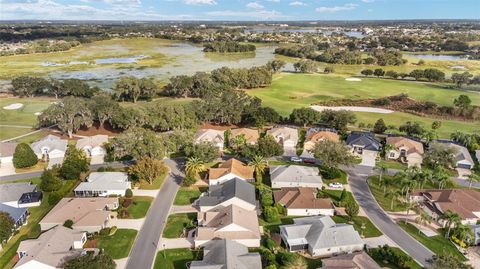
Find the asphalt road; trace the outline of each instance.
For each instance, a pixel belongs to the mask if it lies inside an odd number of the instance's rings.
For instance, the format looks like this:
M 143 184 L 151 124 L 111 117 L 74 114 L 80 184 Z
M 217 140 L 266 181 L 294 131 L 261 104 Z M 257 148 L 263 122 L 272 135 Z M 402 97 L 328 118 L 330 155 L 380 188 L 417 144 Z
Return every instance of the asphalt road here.
M 126 269 L 150 269 L 153 265 L 157 251 L 157 246 L 159 243 L 169 212 L 184 175 L 180 166 L 180 162 L 176 160 L 166 159 L 163 162 L 170 168 L 170 172 L 160 190 L 157 196 L 154 200 L 148 212 L 144 223 L 137 237 L 128 259 Z
M 359 204 L 373 223 L 387 236 L 405 251 L 409 255 L 423 266 L 427 266 L 429 264 L 425 261 L 432 257 L 434 253 L 410 236 L 389 217 L 384 210 L 380 207 L 371 193 L 366 180 L 371 173 L 371 168 L 357 166 L 351 169 L 346 169 L 349 175 L 349 184 L 353 194 Z

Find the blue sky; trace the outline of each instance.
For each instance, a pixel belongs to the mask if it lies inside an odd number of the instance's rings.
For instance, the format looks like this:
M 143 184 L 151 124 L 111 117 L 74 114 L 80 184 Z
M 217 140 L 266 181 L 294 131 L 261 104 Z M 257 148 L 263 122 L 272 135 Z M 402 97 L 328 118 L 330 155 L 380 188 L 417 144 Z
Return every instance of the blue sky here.
M 254 20 L 365 20 L 388 19 L 480 19 L 480 0 L 0 0 L 0 20 L 38 19 L 43 20 Z

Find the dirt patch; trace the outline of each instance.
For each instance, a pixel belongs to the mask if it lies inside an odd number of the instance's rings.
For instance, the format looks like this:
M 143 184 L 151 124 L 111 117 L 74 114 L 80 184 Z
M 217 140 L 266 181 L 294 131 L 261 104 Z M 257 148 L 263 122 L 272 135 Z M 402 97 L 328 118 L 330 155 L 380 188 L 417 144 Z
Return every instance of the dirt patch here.
M 240 126 L 231 124 L 229 125 L 227 124 L 221 125 L 210 123 L 205 123 L 203 124 L 198 126 L 198 129 L 209 129 L 220 130 L 222 131 L 234 128 L 238 128 Z
M 82 128 L 76 132 L 74 137 L 69 140 L 77 140 L 82 138 L 78 136 L 86 136 L 103 135 L 107 135 L 110 137 L 119 135 L 121 132 L 121 130 L 112 128 L 108 123 L 105 123 L 103 127 L 99 127 L 99 123 L 95 122 L 90 128 Z M 64 139 L 69 139 L 67 134 L 63 134 L 59 133 L 59 129 L 55 127 L 50 133 L 51 134 L 55 135 Z

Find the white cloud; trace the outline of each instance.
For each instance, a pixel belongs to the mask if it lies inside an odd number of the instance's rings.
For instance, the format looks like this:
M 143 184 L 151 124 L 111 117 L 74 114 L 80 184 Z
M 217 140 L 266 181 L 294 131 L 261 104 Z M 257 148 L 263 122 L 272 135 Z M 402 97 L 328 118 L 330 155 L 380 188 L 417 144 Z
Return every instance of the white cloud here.
M 372 3 L 376 1 L 374 0 L 361 0 L 361 2 L 366 3 Z
M 316 8 L 316 12 L 323 13 L 333 13 L 343 11 L 347 11 L 354 10 L 354 9 L 359 6 L 356 4 L 349 3 L 341 6 L 336 6 L 328 7 L 324 6 Z
M 262 9 L 265 7 L 257 2 L 251 2 L 247 4 L 246 7 L 254 9 Z
M 185 4 L 192 5 L 215 5 L 218 3 L 214 0 L 184 0 Z
M 281 1 L 279 0 L 266 0 L 269 2 L 276 2 L 277 3 Z
M 223 18 L 230 17 L 244 18 L 255 19 L 261 19 L 270 20 L 275 19 L 288 18 L 288 16 L 284 16 L 279 12 L 274 10 L 270 11 L 266 10 L 244 11 L 243 11 L 222 10 L 224 11 L 211 11 L 206 13 L 206 15 L 211 16 Z
M 307 4 L 303 2 L 299 1 L 293 1 L 295 2 L 290 2 L 289 5 L 292 6 L 306 6 Z

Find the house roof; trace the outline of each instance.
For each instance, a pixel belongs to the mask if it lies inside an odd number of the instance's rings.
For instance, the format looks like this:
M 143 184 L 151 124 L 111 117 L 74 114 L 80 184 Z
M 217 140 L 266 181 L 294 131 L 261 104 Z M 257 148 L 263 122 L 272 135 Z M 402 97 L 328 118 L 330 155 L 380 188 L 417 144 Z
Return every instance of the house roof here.
M 360 252 L 356 252 L 348 254 L 341 255 L 321 260 L 323 264 L 322 269 L 382 269 L 368 254 L 363 251 Z
M 0 211 L 2 211 L 9 214 L 12 219 L 16 222 L 24 215 L 27 210 L 26 208 L 20 208 L 9 206 L 4 204 L 0 204 Z
M 202 240 L 207 240 L 215 238 L 222 238 L 235 240 L 236 239 L 260 239 L 260 234 L 258 220 L 256 212 L 257 211 L 247 210 L 233 204 L 225 207 L 215 208 L 209 211 L 199 213 L 199 220 L 203 220 L 203 226 L 197 228 L 197 239 Z M 233 224 L 234 229 L 223 229 Z
M 113 197 L 105 198 L 94 197 L 90 198 L 63 198 L 39 223 L 54 223 L 63 224 L 67 220 L 71 219 L 74 223 L 74 226 L 101 226 L 104 222 L 106 218 L 110 215 L 109 211 L 105 210 L 108 206 L 118 202 L 118 198 L 111 198 Z
M 309 130 L 311 132 L 307 132 L 305 142 L 312 142 L 316 143 L 324 140 L 328 140 L 337 142 L 341 141 L 339 136 L 336 132 L 321 130 L 316 131 L 315 129 L 311 131 Z
M 397 149 L 404 147 L 407 148 L 407 154 L 417 153 L 421 155 L 425 154 L 424 153 L 423 143 L 404 137 L 400 136 L 391 136 L 386 138 L 386 144 L 394 146 Z
M 197 131 L 195 135 L 194 140 L 196 143 L 207 142 L 219 143 L 224 141 L 224 131 L 217 130 L 211 129 L 201 129 Z
M 279 126 L 273 128 L 269 130 L 267 130 L 267 135 L 272 135 L 279 143 L 287 140 L 291 140 L 295 142 L 295 143 L 298 142 L 298 133 L 297 129 L 289 127 L 283 126 Z
M 233 198 L 237 198 L 242 200 L 250 204 L 254 205 L 256 204 L 255 193 L 255 188 L 253 185 L 238 178 L 234 178 L 234 179 L 227 181 L 222 184 L 210 186 L 207 194 L 199 198 L 199 206 L 215 206 L 229 200 Z
M 203 251 L 203 260 L 199 261 L 192 261 L 190 268 L 193 269 L 261 269 L 262 267 L 261 258 L 259 253 L 249 253 L 248 248 L 245 246 L 234 241 L 226 239 L 215 239 L 205 244 Z
M 17 201 L 21 198 L 24 193 L 27 193 L 35 191 L 36 187 L 36 185 L 28 182 L 23 182 L 25 183 L 12 183 L 0 184 L 0 203 L 11 202 Z
M 88 177 L 86 181 L 81 183 L 77 187 L 74 191 L 84 191 L 107 190 L 119 190 L 121 191 L 130 188 L 131 184 L 128 180 L 128 176 L 127 173 L 121 172 L 92 172 Z
M 289 182 L 318 183 L 322 183 L 322 179 L 319 173 L 319 169 L 316 167 L 305 166 L 299 165 L 274 165 L 270 167 L 270 176 L 272 182 Z
M 40 202 L 41 201 L 43 197 L 43 193 L 41 192 L 30 192 L 26 193 L 23 193 L 18 202 L 20 204 L 24 204 Z
M 290 209 L 334 209 L 331 199 L 327 198 L 316 198 L 317 191 L 316 188 L 281 188 L 283 189 L 274 192 L 275 202 L 279 203 Z
M 86 147 L 91 147 L 93 148 L 101 146 L 106 143 L 108 142 L 108 136 L 106 135 L 94 135 L 96 136 L 91 136 L 82 138 L 77 141 L 76 146 L 77 149 L 82 149 Z
M 10 157 L 14 154 L 17 143 L 9 142 L 0 142 L 0 157 Z
M 472 165 L 474 165 L 474 163 L 473 159 L 470 154 L 467 148 L 463 146 L 457 144 L 451 141 L 439 140 L 437 141 L 439 142 L 447 145 L 450 147 L 455 149 L 456 151 L 456 158 L 457 162 L 463 161 L 467 161 L 468 162 Z
M 63 140 L 56 136 L 52 135 L 47 135 L 47 136 L 40 140 L 36 142 L 32 143 L 31 147 L 33 151 L 37 154 L 42 154 L 42 148 L 46 147 L 47 149 L 48 147 L 49 151 L 57 150 L 65 152 L 67 148 L 67 140 Z
M 209 171 L 209 179 L 217 179 L 223 176 L 231 173 L 243 179 L 249 179 L 253 178 L 253 173 L 254 169 L 253 168 L 234 158 L 232 158 L 220 164 L 218 168 L 210 168 Z
M 230 139 L 236 138 L 235 137 L 243 134 L 245 137 L 246 141 L 248 144 L 257 143 L 259 138 L 259 134 L 258 130 L 254 129 L 246 128 L 239 128 L 235 129 L 232 129 Z
M 374 135 L 372 133 L 366 132 L 351 132 L 347 138 L 346 143 L 351 146 L 355 145 L 362 146 L 367 150 L 375 151 L 379 151 L 381 146 L 379 141 L 375 139 Z
M 317 249 L 341 246 L 364 244 L 364 243 L 357 231 L 355 231 L 352 225 L 342 224 L 337 224 L 328 216 L 312 216 L 314 217 L 297 218 L 293 220 L 295 224 L 287 225 L 281 225 L 280 229 L 286 237 L 287 241 L 292 242 L 305 242 L 313 249 Z
M 26 255 L 19 260 L 15 267 L 18 267 L 33 260 L 57 268 L 62 268 L 62 265 L 67 261 L 80 255 L 82 250 L 73 249 L 73 243 L 76 241 L 81 241 L 82 237 L 84 237 L 85 232 L 79 232 L 59 225 L 41 234 L 37 239 L 33 239 L 21 241 L 17 252 L 26 252 Z
M 448 210 L 455 212 L 464 219 L 469 218 L 479 218 L 480 216 L 475 215 L 473 212 L 480 212 L 480 193 L 474 190 L 464 189 L 452 189 L 442 190 L 434 189 L 432 190 L 419 190 L 415 191 L 412 195 L 417 196 L 424 196 L 428 197 L 440 212 L 443 213 Z

